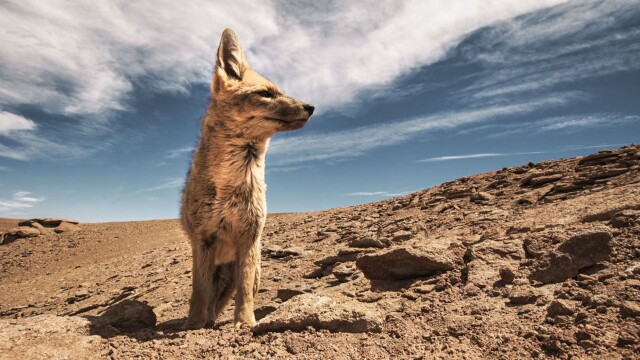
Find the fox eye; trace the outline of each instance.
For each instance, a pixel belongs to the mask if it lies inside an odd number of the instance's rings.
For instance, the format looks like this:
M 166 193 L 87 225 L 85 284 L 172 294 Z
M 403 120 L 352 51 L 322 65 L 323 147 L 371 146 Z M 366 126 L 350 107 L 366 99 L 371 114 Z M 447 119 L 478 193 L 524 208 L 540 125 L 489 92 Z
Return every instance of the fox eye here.
M 257 91 L 256 94 L 260 95 L 262 97 L 269 98 L 273 98 L 275 97 L 273 93 L 271 91 L 265 90 L 260 90 L 262 91 Z

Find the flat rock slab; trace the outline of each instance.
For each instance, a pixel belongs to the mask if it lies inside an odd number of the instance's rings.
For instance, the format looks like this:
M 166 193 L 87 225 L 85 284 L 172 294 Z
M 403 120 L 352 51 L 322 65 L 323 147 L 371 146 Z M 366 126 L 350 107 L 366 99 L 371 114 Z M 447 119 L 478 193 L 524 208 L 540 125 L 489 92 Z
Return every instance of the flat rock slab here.
M 0 320 L 0 358 L 5 359 L 82 359 L 103 358 L 107 356 L 108 346 L 99 336 L 90 336 L 90 321 L 80 317 L 65 317 L 49 315 L 40 315 L 21 319 Z
M 399 280 L 425 276 L 429 276 L 441 271 L 448 271 L 454 269 L 455 265 L 459 260 L 455 254 L 445 249 L 422 249 L 410 247 L 402 247 L 381 253 L 365 255 L 356 260 L 356 264 L 359 269 L 363 271 L 366 278 L 373 280 Z
M 369 307 L 357 302 L 339 302 L 332 297 L 309 294 L 303 294 L 294 297 L 282 305 L 275 311 L 271 313 L 258 322 L 251 330 L 256 334 L 271 332 L 281 332 L 289 330 L 296 332 L 303 331 L 309 327 L 328 330 L 332 332 L 347 332 L 351 333 L 374 332 L 381 332 L 382 317 Z

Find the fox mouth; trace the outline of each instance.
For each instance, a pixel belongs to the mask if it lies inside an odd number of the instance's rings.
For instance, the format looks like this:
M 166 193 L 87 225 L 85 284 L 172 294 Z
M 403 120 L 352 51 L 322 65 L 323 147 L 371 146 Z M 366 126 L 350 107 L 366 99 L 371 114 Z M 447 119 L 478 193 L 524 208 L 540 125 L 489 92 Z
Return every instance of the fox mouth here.
M 293 130 L 298 129 L 304 126 L 308 120 L 310 118 L 303 118 L 292 120 L 286 120 L 275 118 L 266 117 L 265 119 L 271 122 L 277 123 L 278 124 L 284 127 L 285 130 Z

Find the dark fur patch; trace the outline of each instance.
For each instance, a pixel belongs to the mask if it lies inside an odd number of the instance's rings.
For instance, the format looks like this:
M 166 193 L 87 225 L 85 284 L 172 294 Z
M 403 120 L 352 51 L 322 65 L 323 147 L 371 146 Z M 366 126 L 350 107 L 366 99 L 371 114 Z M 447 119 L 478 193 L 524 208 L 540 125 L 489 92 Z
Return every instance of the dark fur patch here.
M 217 239 L 217 235 L 216 234 L 212 234 L 209 238 L 204 241 L 204 245 L 205 249 L 210 249 L 215 243 Z

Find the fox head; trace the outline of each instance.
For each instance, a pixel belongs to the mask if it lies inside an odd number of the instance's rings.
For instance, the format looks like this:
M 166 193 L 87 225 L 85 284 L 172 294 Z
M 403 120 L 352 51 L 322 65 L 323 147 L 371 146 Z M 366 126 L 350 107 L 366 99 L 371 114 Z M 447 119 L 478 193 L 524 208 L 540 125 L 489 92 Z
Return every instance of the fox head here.
M 268 138 L 278 132 L 298 129 L 303 127 L 313 113 L 314 107 L 284 94 L 280 88 L 250 68 L 239 40 L 235 33 L 230 29 L 225 29 L 222 35 L 217 53 L 216 64 L 211 86 L 212 98 L 211 105 L 217 114 L 216 119 L 219 123 L 211 125 L 222 127 L 238 136 L 249 138 Z

